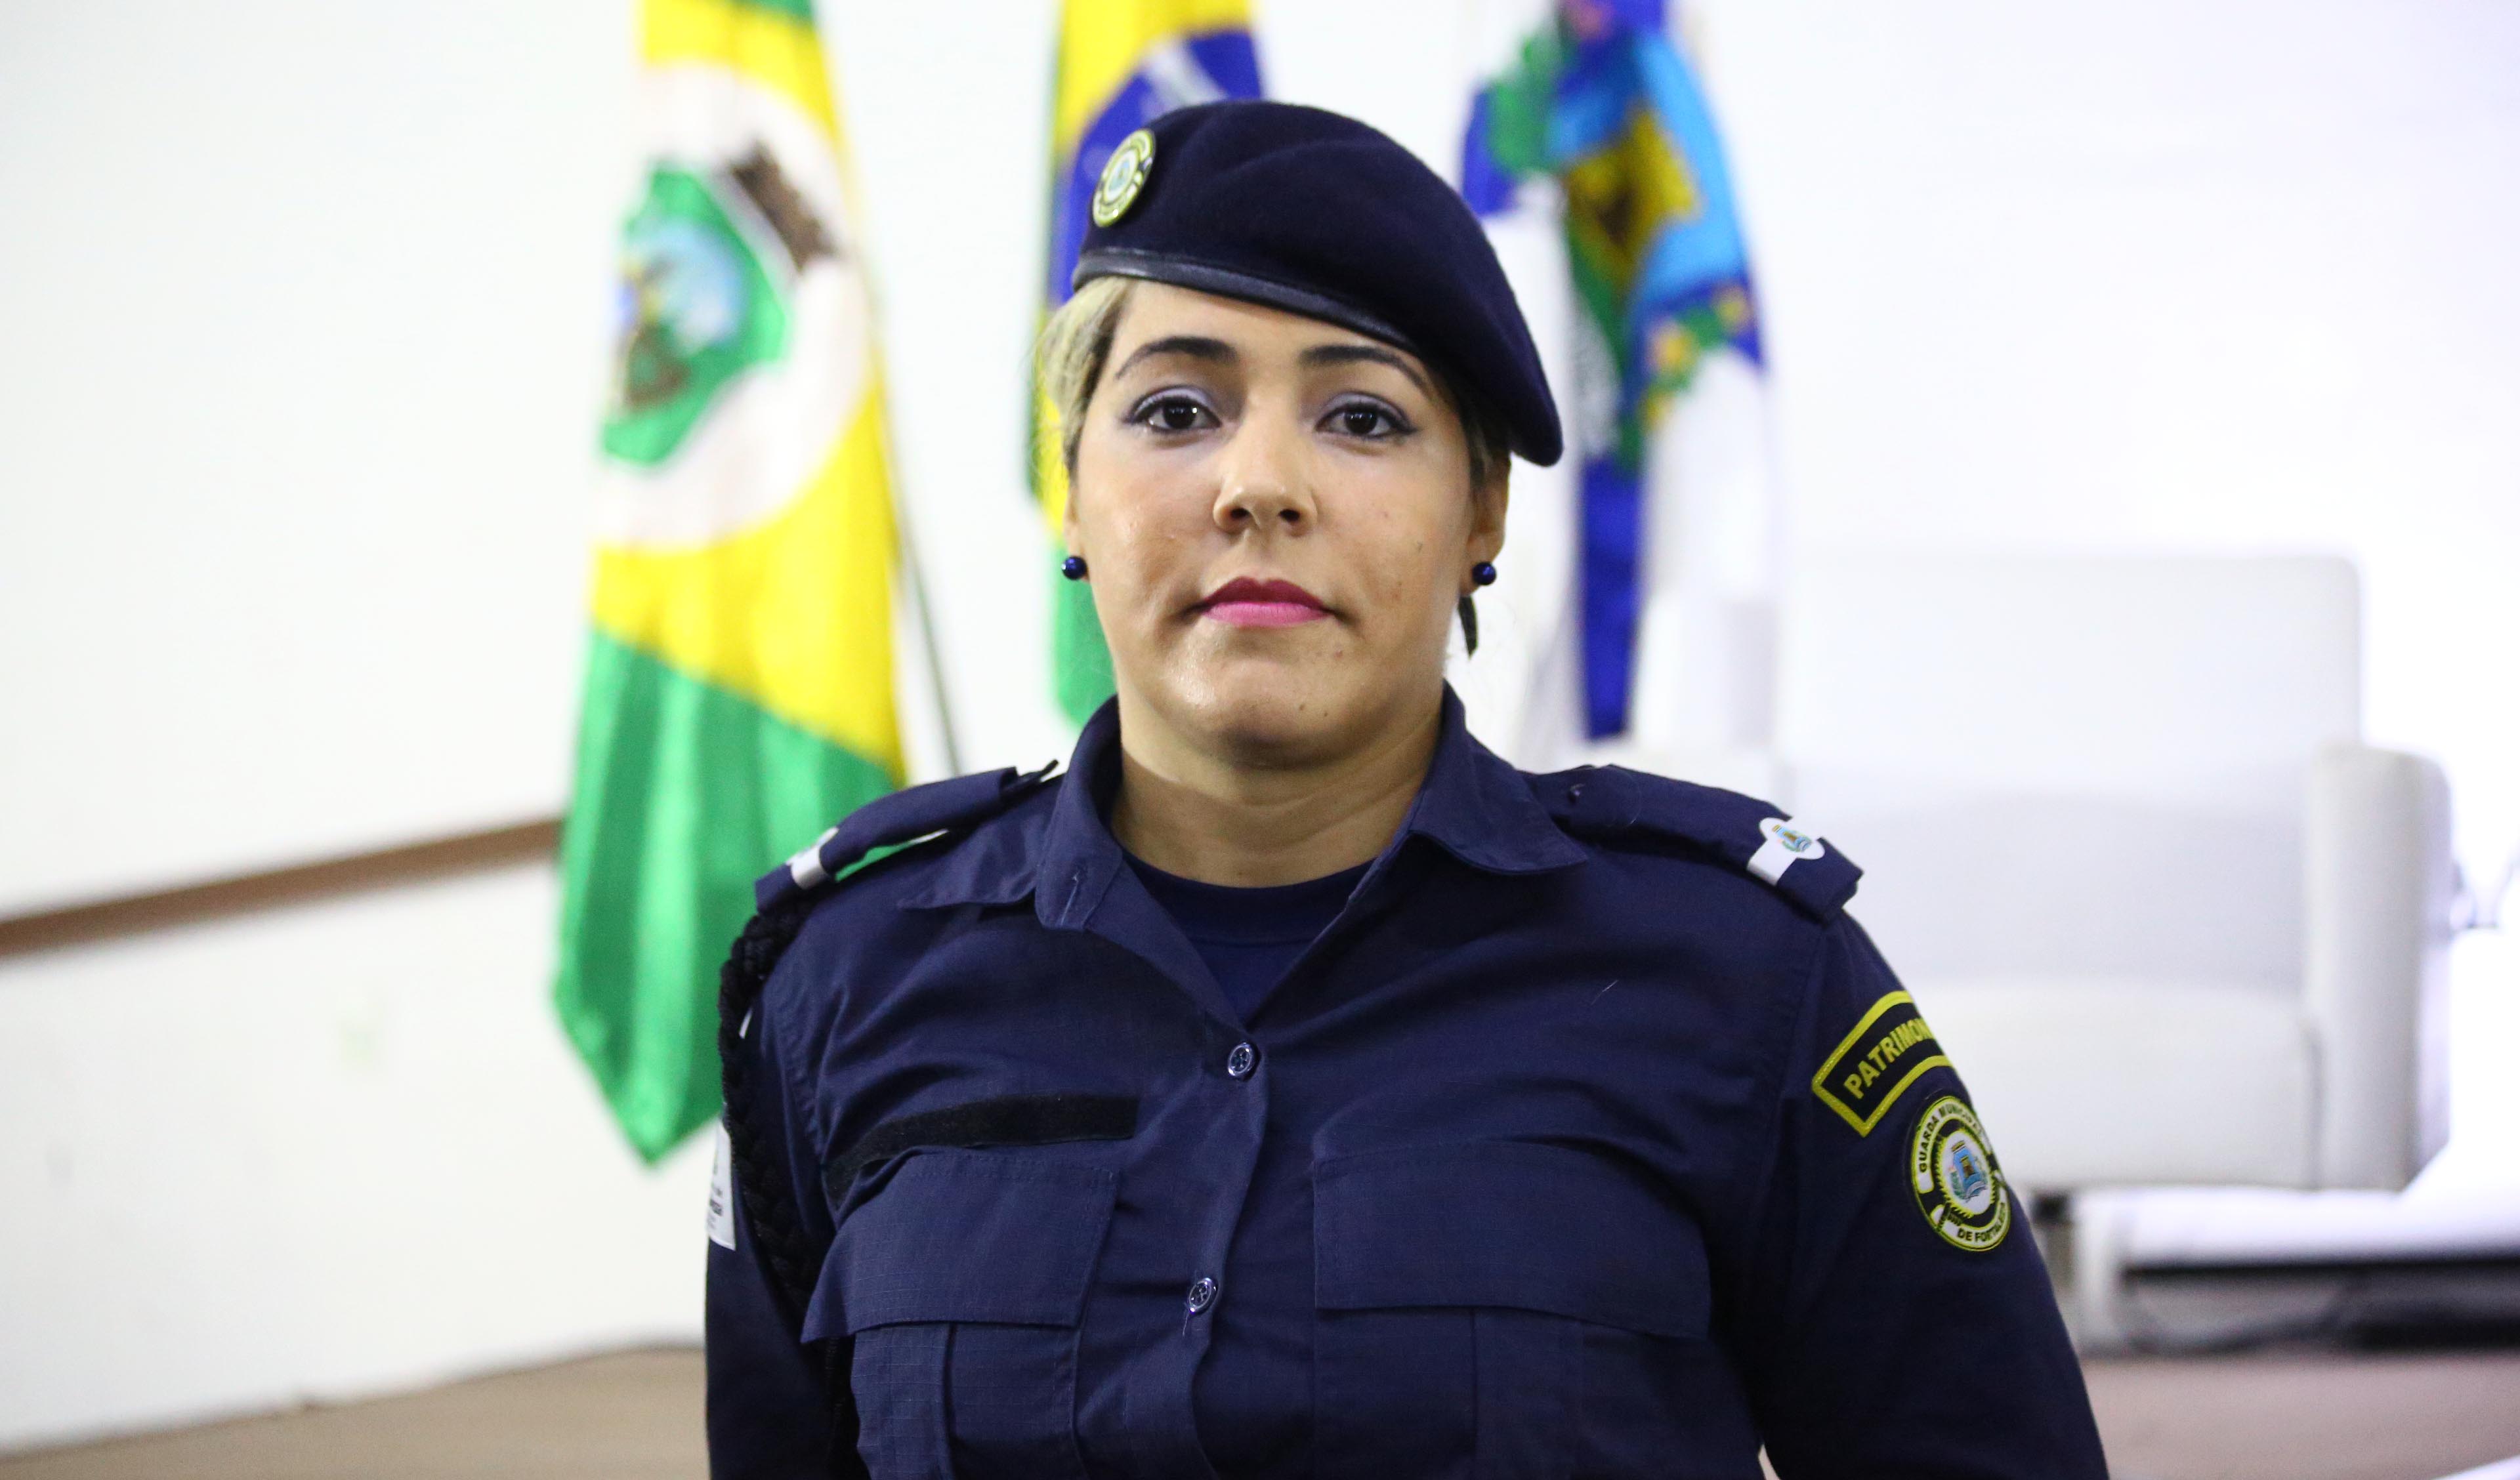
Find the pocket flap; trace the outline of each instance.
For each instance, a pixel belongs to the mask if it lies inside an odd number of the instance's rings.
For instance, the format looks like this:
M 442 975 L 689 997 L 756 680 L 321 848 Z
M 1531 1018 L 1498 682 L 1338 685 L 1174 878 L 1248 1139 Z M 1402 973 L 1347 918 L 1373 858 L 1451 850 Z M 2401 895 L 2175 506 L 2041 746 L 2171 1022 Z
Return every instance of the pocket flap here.
M 1484 1143 L 1371 1151 L 1332 1158 L 1315 1168 L 1317 1304 L 1324 1309 L 1448 1306 L 1508 1306 L 1676 1338 L 1705 1334 L 1710 1295 L 1702 1238 L 1692 1219 L 1617 1167 L 1584 1151 L 1527 1143 Z
M 1106 1169 L 1025 1160 L 1001 1153 L 926 1150 L 905 1157 L 878 1190 L 841 1220 L 807 1314 L 806 1336 L 902 1323 L 970 1322 L 1071 1326 L 1076 1323 L 1116 1196 L 1116 1175 Z

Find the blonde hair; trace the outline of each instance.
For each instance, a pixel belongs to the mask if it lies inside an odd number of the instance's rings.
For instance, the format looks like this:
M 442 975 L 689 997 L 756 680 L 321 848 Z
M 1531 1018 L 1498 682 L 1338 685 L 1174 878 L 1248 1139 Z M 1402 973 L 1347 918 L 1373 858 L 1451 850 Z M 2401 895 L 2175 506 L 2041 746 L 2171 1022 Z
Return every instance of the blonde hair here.
M 1062 467 L 1072 479 L 1086 408 L 1107 363 L 1117 326 L 1135 280 L 1123 277 L 1107 276 L 1090 280 L 1050 315 L 1036 348 L 1036 379 L 1047 409 L 1056 417 Z
M 1062 467 L 1072 480 L 1086 409 L 1107 364 L 1118 324 L 1136 280 L 1116 275 L 1091 279 L 1049 317 L 1036 347 L 1036 372 L 1044 404 L 1057 420 Z M 1428 370 L 1461 423 L 1466 445 L 1472 490 L 1483 491 L 1503 481 L 1509 468 L 1508 434 L 1503 422 L 1470 394 L 1467 387 L 1442 366 L 1429 363 Z

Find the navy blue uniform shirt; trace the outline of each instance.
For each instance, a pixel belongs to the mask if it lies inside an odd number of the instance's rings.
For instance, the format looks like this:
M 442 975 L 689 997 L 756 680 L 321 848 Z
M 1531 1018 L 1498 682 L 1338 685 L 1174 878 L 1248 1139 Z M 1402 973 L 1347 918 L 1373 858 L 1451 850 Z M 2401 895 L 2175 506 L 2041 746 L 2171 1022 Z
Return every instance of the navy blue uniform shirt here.
M 1755 800 L 1616 769 L 1526 776 L 1475 742 L 1449 692 L 1434 764 L 1403 826 L 1334 919 L 1246 1013 L 1146 887 L 1101 820 L 1117 761 L 1113 710 L 1089 723 L 1065 778 L 966 778 L 873 803 L 763 884 L 763 909 L 730 964 L 725 1038 L 736 1193 L 711 1224 L 708 1332 L 708 1441 L 718 1476 L 1209 1477 L 1220 1459 L 1268 1475 L 1755 1478 L 1762 1442 L 1784 1480 L 2102 1480 L 2104 1469 L 2082 1382 L 2027 1226 L 1955 1071 L 1844 904 L 1856 871 Z M 1296 1412 L 1249 1413 L 1202 1389 L 1239 1331 L 1306 1330 L 1309 1385 L 1268 1381 L 1240 1398 Z M 828 880 L 872 846 L 907 844 L 834 884 Z
M 1216 1305 L 1210 1349 L 1195 1377 L 1193 1408 L 1202 1445 L 1219 1471 L 1238 1476 L 1305 1475 L 1310 1413 L 1313 1258 L 1308 1197 L 1255 1200 L 1236 1239 L 1229 1273 L 1238 1299 Z M 1340 911 L 1367 870 L 1365 866 L 1299 883 L 1270 887 L 1230 887 L 1177 877 L 1130 857 L 1141 882 L 1193 946 L 1243 1022 L 1256 1021 L 1263 1000 Z

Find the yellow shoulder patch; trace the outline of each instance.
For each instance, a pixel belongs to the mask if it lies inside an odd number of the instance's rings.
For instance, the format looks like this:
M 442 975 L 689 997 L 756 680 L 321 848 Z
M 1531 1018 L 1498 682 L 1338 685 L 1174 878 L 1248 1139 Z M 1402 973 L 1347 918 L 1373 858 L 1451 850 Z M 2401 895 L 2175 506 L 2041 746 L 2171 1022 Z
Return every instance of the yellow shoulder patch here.
M 1867 1137 L 1908 1088 L 1931 1068 L 1950 1064 L 1908 992 L 1894 990 L 1872 1006 L 1820 1066 L 1811 1083 L 1814 1093 L 1861 1135 Z

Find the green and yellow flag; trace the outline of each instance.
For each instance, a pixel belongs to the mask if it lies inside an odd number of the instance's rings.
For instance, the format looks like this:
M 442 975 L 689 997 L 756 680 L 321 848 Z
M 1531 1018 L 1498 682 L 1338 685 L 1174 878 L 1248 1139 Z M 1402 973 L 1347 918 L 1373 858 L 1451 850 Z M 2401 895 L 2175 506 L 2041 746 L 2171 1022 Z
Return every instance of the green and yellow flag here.
M 1053 179 L 1046 304 L 1051 309 L 1066 301 L 1100 174 L 1122 140 L 1153 118 L 1180 107 L 1222 99 L 1262 96 L 1248 0 L 1066 0 L 1062 11 L 1053 115 Z M 1108 653 L 1086 587 L 1059 581 L 1053 600 L 1054 690 L 1063 710 L 1079 724 L 1113 692 Z M 1032 471 L 1035 491 L 1056 542 L 1065 503 L 1066 485 L 1059 455 L 1055 410 L 1036 397 Z
M 645 191 L 623 229 L 618 371 L 605 424 L 592 617 L 574 796 L 563 831 L 559 1014 L 637 1150 L 652 1162 L 712 1117 L 720 1104 L 714 1014 L 718 964 L 751 909 L 750 880 L 858 804 L 898 785 L 903 767 L 893 697 L 891 621 L 894 544 L 877 341 L 837 117 L 809 0 L 643 0 L 639 13 Z

